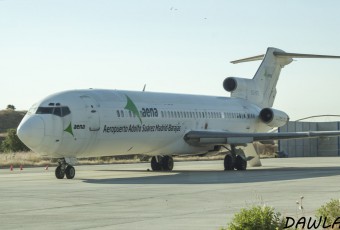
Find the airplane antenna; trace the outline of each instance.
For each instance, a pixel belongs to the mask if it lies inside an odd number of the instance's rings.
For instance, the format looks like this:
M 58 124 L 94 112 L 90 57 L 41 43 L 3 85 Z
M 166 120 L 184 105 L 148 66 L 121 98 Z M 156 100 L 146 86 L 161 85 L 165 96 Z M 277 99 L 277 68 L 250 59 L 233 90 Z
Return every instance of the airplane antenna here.
M 142 91 L 145 92 L 146 86 L 146 84 L 145 84 Z

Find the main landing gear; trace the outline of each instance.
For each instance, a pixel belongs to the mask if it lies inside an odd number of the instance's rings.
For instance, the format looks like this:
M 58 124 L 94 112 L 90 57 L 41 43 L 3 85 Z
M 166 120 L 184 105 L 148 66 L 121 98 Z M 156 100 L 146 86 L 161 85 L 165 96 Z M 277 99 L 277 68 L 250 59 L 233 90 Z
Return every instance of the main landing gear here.
M 244 154 L 240 155 L 239 153 L 237 156 L 237 152 L 240 151 L 243 153 L 243 151 L 241 150 L 237 150 L 234 145 L 231 145 L 231 147 L 230 154 L 227 154 L 224 159 L 224 165 L 225 171 L 234 170 L 234 169 L 239 170 L 246 170 L 247 166 L 247 162 L 244 156 Z
M 153 156 L 151 160 L 151 167 L 153 171 L 172 171 L 174 165 L 173 158 L 170 156 Z
M 57 179 L 64 179 L 65 176 L 65 174 L 67 179 L 73 179 L 75 175 L 75 170 L 73 166 L 67 163 L 65 159 L 63 158 L 58 160 L 58 165 L 55 171 L 55 175 Z

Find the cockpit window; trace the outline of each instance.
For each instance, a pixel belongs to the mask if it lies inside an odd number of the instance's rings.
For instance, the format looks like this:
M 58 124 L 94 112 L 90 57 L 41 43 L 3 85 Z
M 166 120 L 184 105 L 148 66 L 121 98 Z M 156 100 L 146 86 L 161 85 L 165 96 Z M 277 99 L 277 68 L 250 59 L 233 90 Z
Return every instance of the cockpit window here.
M 37 107 L 38 106 L 34 105 L 28 110 L 27 114 L 32 115 L 30 114 L 35 114 L 37 109 Z
M 69 108 L 65 106 L 66 107 L 61 107 L 62 115 L 62 117 L 67 115 L 71 113 Z
M 52 107 L 38 107 L 37 112 L 36 110 L 36 114 L 51 114 L 53 113 L 53 109 L 55 108 Z
M 62 116 L 61 109 L 60 107 L 55 107 L 57 108 L 54 108 L 53 114 L 61 117 Z
M 50 106 L 48 107 L 38 107 L 36 114 L 52 114 L 61 117 L 63 117 L 71 113 L 68 107 L 66 106 Z

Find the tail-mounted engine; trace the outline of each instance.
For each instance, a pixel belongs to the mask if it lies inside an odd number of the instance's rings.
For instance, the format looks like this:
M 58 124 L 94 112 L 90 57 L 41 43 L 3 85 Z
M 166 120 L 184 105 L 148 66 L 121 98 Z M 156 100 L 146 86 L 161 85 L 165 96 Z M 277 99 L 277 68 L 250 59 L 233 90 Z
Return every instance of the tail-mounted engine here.
M 262 122 L 271 127 L 281 127 L 285 125 L 289 120 L 289 117 L 285 112 L 270 108 L 266 108 L 262 109 L 259 115 L 260 118 Z
M 229 77 L 224 80 L 223 85 L 223 86 L 226 91 L 231 93 L 231 97 L 238 98 L 246 99 L 251 99 L 252 102 L 259 102 L 262 100 L 262 96 L 260 92 L 259 88 L 256 82 L 252 79 L 247 79 L 235 77 Z

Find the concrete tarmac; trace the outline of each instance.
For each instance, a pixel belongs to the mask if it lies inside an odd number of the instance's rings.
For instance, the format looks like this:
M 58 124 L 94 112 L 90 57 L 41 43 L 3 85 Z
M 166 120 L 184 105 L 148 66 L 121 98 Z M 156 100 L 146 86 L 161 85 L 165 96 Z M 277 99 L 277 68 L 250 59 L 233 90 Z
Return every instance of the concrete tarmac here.
M 54 175 L 54 167 L 46 171 L 42 168 L 24 168 L 22 172 L 16 167 L 12 173 L 8 168 L 0 170 L 0 223 L 1 229 L 139 229 L 191 229 L 195 230 L 218 229 L 226 225 L 231 219 L 234 213 L 245 207 L 249 207 L 254 204 L 264 204 L 274 207 L 284 215 L 295 217 L 303 215 L 312 215 L 317 208 L 332 198 L 340 198 L 340 158 L 290 158 L 286 159 L 262 159 L 263 166 L 258 168 L 250 168 L 246 171 L 223 172 L 223 161 L 183 162 L 175 162 L 174 172 L 158 172 L 146 171 L 151 165 L 145 163 L 135 164 L 118 164 L 91 166 L 76 166 L 76 177 L 72 180 L 57 180 Z M 295 202 L 300 199 L 303 195 L 303 213 Z

